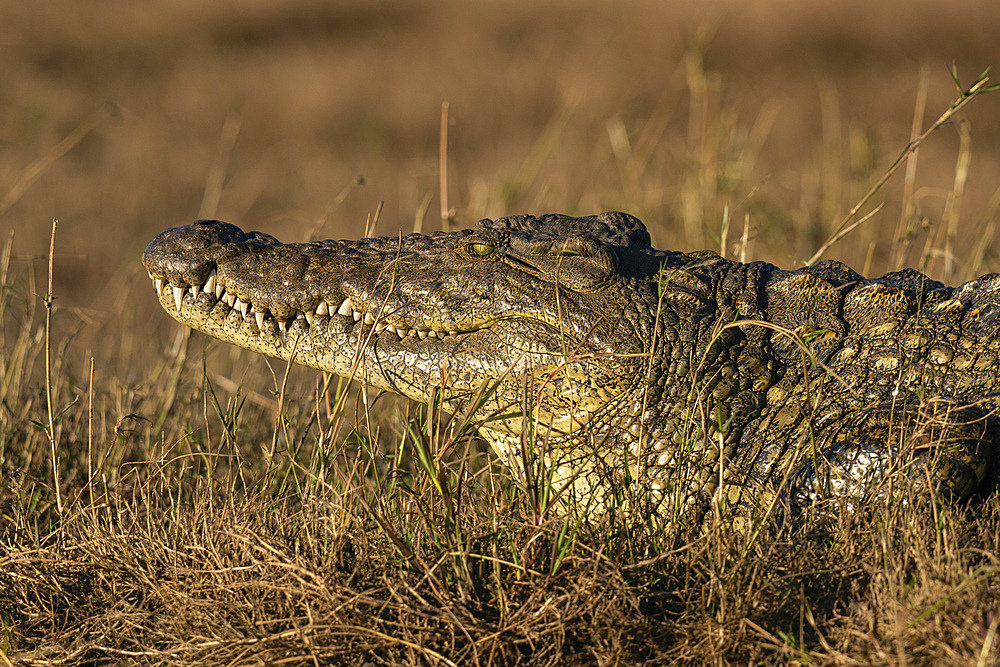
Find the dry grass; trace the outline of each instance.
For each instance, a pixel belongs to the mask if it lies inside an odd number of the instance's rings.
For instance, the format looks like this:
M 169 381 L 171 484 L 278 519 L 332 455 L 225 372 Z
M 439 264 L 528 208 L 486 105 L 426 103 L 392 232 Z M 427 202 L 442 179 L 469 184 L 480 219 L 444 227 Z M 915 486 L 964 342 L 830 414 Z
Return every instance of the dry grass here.
M 299 368 L 291 369 L 181 330 L 158 311 L 137 256 L 160 229 L 208 214 L 295 240 L 311 234 L 355 237 L 383 199 L 380 233 L 393 234 L 439 206 L 441 101 L 449 101 L 449 204 L 458 223 L 510 212 L 628 210 L 647 220 L 660 247 L 720 248 L 727 254 L 791 265 L 810 257 L 899 154 L 956 96 L 944 66 L 956 58 L 966 84 L 991 63 L 1000 24 L 994 1 L 940 9 L 937 2 L 758 3 L 739 13 L 721 3 L 685 10 L 640 1 L 628 13 L 602 3 L 352 3 L 133 3 L 115 0 L 98 6 L 60 1 L 0 11 L 0 222 L 5 229 L 0 298 L 0 664 L 568 664 L 997 664 L 1000 651 L 1000 502 L 995 495 L 961 506 L 882 502 L 862 512 L 775 525 L 748 537 L 716 524 L 705 534 L 665 534 L 626 523 L 583 523 L 540 510 L 532 493 L 516 488 L 474 437 L 442 415 Z M 1000 267 L 996 246 L 1000 204 L 1000 100 L 986 96 L 928 139 L 862 213 L 886 205 L 826 253 L 871 273 L 913 265 L 951 283 Z M 59 217 L 50 290 L 46 268 L 52 217 Z M 51 295 L 51 343 L 46 345 L 46 295 Z

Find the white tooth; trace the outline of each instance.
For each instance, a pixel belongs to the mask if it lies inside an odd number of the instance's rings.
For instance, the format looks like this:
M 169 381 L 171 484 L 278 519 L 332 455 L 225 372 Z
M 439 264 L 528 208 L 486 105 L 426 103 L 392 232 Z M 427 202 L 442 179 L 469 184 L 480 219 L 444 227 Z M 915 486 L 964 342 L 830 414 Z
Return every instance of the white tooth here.
M 370 312 L 366 312 L 364 315 L 364 322 L 366 325 L 370 325 L 375 323 L 375 320 L 372 316 Z
M 206 293 L 212 294 L 215 291 L 217 283 L 216 278 L 216 273 L 214 269 L 213 269 L 208 276 L 206 280 L 202 289 Z
M 236 297 L 232 293 L 226 292 L 222 295 L 222 300 L 231 308 L 235 306 Z
M 329 316 L 329 307 L 326 301 L 322 301 L 316 306 L 315 311 L 316 315 Z
M 157 294 L 159 294 L 162 292 L 165 280 L 161 278 L 154 278 L 154 284 Z
M 457 331 L 449 331 L 448 334 L 450 336 L 457 336 L 459 332 Z
M 302 310 L 298 310 L 300 311 L 296 311 L 295 318 L 298 320 L 304 320 L 306 317 Z
M 278 325 L 280 330 L 283 334 L 287 333 L 287 320 L 278 320 Z
M 151 272 L 147 271 L 147 272 L 149 279 L 153 280 L 154 278 Z
M 246 317 L 248 307 L 247 304 L 237 297 L 235 299 L 233 307 L 241 313 L 244 318 Z
M 189 289 L 190 292 L 192 297 L 193 302 L 196 298 L 197 300 L 198 293 L 199 291 L 197 286 L 192 285 Z
M 409 331 L 403 328 L 396 328 L 395 331 L 396 333 L 401 339 L 406 337 Z
M 375 324 L 375 333 L 377 334 L 386 329 L 386 325 L 382 322 L 379 322 Z
M 428 336 L 432 338 L 437 338 L 438 336 L 437 332 L 433 330 L 429 330 L 427 333 Z
M 426 330 L 417 330 L 417 334 L 420 339 L 423 340 L 427 338 L 429 334 L 430 333 Z
M 217 281 L 215 287 L 215 294 L 217 299 L 221 298 L 225 290 L 222 284 Z
M 344 299 L 337 311 L 337 314 L 344 316 L 351 316 L 355 314 L 352 301 L 349 297 Z
M 181 287 L 177 286 L 173 286 L 173 294 L 176 306 L 176 310 L 179 312 L 181 310 L 183 295 L 185 290 Z
M 255 312 L 255 317 L 258 329 L 263 330 L 265 315 L 263 312 Z
M 314 312 L 310 310 L 311 311 L 304 311 L 304 315 L 307 322 L 311 327 L 313 323 L 316 316 Z
M 355 322 L 361 321 L 362 315 L 360 311 L 354 311 L 352 315 Z

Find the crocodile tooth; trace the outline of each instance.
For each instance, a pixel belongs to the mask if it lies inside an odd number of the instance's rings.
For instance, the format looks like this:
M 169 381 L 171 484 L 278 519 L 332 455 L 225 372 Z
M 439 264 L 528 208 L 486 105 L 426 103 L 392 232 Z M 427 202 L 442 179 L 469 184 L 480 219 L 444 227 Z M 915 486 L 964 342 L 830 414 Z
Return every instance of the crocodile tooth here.
M 298 320 L 303 320 L 307 318 L 303 312 L 304 311 L 299 310 L 297 312 L 296 310 L 295 318 Z
M 264 321 L 265 317 L 265 313 L 258 311 L 255 312 L 255 317 L 258 329 L 262 331 L 263 329 Z
M 309 326 L 313 326 L 312 325 L 316 316 L 315 312 L 311 310 L 306 310 L 308 311 L 304 311 L 304 316 Z
M 242 301 L 239 297 L 236 297 L 234 303 L 233 307 L 237 309 L 242 315 L 245 318 L 247 314 L 248 307 L 246 303 Z
M 375 328 L 374 329 L 376 334 L 380 333 L 387 328 L 386 324 L 380 321 L 375 324 Z
M 173 294 L 177 311 L 180 312 L 182 304 L 183 295 L 185 290 L 181 287 L 177 286 L 173 286 Z
M 410 333 L 411 332 L 407 329 L 403 328 L 397 328 L 396 331 L 397 335 L 401 338 L 403 338 L 407 337 Z
M 216 271 L 213 269 L 209 274 L 201 290 L 209 294 L 213 293 L 216 289 L 217 284 L 216 275 Z
M 421 340 L 426 339 L 429 334 L 430 333 L 426 330 L 418 330 L 416 331 L 417 335 Z
M 153 280 L 154 278 L 153 274 L 151 272 L 147 271 L 147 272 L 149 279 Z
M 361 320 L 362 316 L 361 312 L 356 310 L 352 313 L 352 314 L 354 321 L 357 322 Z
M 215 287 L 215 294 L 217 299 L 221 299 L 222 295 L 225 293 L 225 289 L 222 284 L 217 281 Z
M 448 331 L 448 335 L 451 336 L 457 336 L 459 332 L 457 331 Z
M 327 301 L 322 301 L 316 306 L 315 311 L 316 315 L 329 316 L 329 307 Z
M 347 296 L 341 304 L 336 313 L 343 316 L 352 316 L 355 312 L 353 306 L 352 300 Z
M 364 324 L 369 325 L 374 324 L 375 320 L 372 316 L 370 312 L 366 312 L 364 315 Z
M 198 287 L 194 285 L 190 286 L 190 287 L 188 291 L 190 291 L 192 298 L 193 301 L 197 298 L 199 291 Z
M 165 280 L 161 278 L 154 278 L 154 286 L 156 290 L 157 294 L 163 293 L 162 292 Z

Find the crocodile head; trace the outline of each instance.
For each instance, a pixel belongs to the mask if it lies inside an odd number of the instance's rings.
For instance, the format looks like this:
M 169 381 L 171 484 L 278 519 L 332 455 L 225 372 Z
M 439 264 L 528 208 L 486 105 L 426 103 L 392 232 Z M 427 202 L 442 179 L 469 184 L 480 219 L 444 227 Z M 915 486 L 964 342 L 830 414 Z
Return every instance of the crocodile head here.
M 517 468 L 524 425 L 529 423 L 556 440 L 577 438 L 582 428 L 610 421 L 609 416 L 644 377 L 649 332 L 641 330 L 651 318 L 636 315 L 650 306 L 623 284 L 635 282 L 636 248 L 649 249 L 649 235 L 639 220 L 623 214 L 607 213 L 587 218 L 524 216 L 481 221 L 477 229 L 387 238 L 284 244 L 270 236 L 217 221 L 201 221 L 161 232 L 146 248 L 143 258 L 162 307 L 178 321 L 220 339 L 258 352 L 362 380 L 422 402 L 437 394 L 452 412 L 474 411 L 484 433 L 507 463 Z

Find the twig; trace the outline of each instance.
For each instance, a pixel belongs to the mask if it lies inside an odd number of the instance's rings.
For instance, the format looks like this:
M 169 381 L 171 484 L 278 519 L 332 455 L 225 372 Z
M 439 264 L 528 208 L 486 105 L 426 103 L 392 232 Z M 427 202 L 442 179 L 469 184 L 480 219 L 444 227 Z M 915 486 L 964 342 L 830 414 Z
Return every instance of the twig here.
M 93 451 L 93 416 L 94 412 L 93 408 L 94 390 L 94 371 L 95 365 L 93 356 L 91 356 L 90 363 L 89 385 L 88 392 L 88 446 L 87 450 L 88 482 L 87 481 L 91 506 L 93 503 L 93 486 L 92 484 L 94 472 L 92 463 L 93 459 L 92 455 Z
M 906 161 L 907 157 L 930 135 L 951 119 L 956 113 L 962 109 L 973 99 L 981 93 L 997 90 L 1000 86 L 986 86 L 989 79 L 985 71 L 969 89 L 963 91 L 959 85 L 960 94 L 958 99 L 922 134 L 914 140 L 910 141 L 886 172 L 855 205 L 837 226 L 830 236 L 810 258 L 804 263 L 808 266 L 813 265 L 838 240 L 844 236 L 840 233 L 847 227 L 860 210 Z M 952 75 L 958 85 L 958 80 L 953 68 Z
M 914 195 L 918 156 L 918 150 L 914 149 L 907 158 L 903 186 L 902 203 L 900 215 L 895 234 L 895 238 L 904 238 L 904 232 L 915 211 Z M 925 62 L 921 67 L 914 113 L 911 126 L 910 140 L 916 140 L 920 135 L 926 109 L 929 78 L 929 70 Z M 894 245 L 891 255 L 889 266 L 894 267 L 899 267 L 909 243 L 899 243 Z
M 443 101 L 441 108 L 441 124 L 439 154 L 440 188 L 442 229 L 446 232 L 450 231 L 450 225 L 452 218 L 449 206 L 448 191 L 448 136 L 449 114 L 449 102 Z
M 243 105 L 242 100 L 238 99 L 229 110 L 223 124 L 213 161 L 206 179 L 206 185 L 198 215 L 199 219 L 208 219 L 216 217 L 225 179 L 226 172 L 230 161 L 230 157 L 241 127 Z
M 55 237 L 58 221 L 53 218 L 48 261 L 48 277 L 47 292 L 43 298 L 46 307 L 45 326 L 45 375 L 47 410 L 48 433 L 50 445 L 53 481 L 57 510 L 61 520 L 63 510 L 61 495 L 56 440 L 54 428 L 51 362 L 51 323 L 53 298 L 53 262 Z
M 8 239 L 0 256 L 0 349 L 6 350 L 6 329 L 4 325 L 5 321 L 4 314 L 6 309 L 7 295 L 7 280 L 14 236 L 14 228 L 9 231 Z M 0 357 L 0 375 L 5 375 L 6 367 L 6 360 Z
M 24 169 L 19 178 L 0 201 L 0 215 L 4 214 L 29 188 L 63 156 L 82 141 L 87 135 L 98 127 L 108 118 L 117 114 L 116 110 L 110 106 L 105 106 L 81 124 L 68 135 L 54 146 L 44 155 L 33 162 Z

